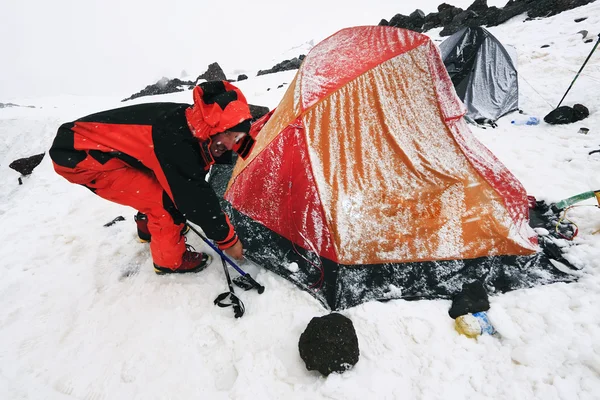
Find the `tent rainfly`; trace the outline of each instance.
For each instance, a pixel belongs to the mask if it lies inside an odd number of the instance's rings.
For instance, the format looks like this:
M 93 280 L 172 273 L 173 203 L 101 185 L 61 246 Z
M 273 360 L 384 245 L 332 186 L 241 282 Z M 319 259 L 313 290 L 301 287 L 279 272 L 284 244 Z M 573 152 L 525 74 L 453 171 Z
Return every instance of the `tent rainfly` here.
M 473 28 L 465 28 L 446 39 L 440 46 L 443 61 L 459 97 L 467 108 L 467 118 L 479 123 L 488 120 L 495 121 L 506 114 L 518 109 L 518 84 L 516 51 L 511 46 L 504 46 L 488 31 L 480 26 Z
M 235 168 L 216 167 L 211 174 L 211 184 L 224 198 L 223 203 L 244 244 L 248 259 L 281 275 L 312 294 L 329 309 L 343 309 L 371 300 L 448 297 L 460 290 L 463 283 L 476 279 L 483 280 L 490 291 L 503 291 L 571 278 L 553 272 L 547 257 L 538 248 L 536 235 L 528 223 L 528 200 L 524 188 L 505 166 L 472 135 L 463 118 L 464 112 L 435 44 L 426 36 L 407 30 L 382 26 L 365 26 L 343 29 L 311 49 L 275 111 L 253 125 L 254 134 L 260 128 L 255 147 L 246 160 L 238 159 Z

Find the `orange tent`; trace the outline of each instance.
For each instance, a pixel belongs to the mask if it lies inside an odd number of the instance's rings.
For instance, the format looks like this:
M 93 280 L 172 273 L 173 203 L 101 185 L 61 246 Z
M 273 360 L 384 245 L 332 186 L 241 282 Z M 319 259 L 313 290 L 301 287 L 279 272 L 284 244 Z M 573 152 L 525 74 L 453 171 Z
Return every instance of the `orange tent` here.
M 536 233 L 529 227 L 527 195 L 521 184 L 494 155 L 473 136 L 462 118 L 465 111 L 455 92 L 435 44 L 425 35 L 392 27 L 366 26 L 344 29 L 324 40 L 310 51 L 277 108 L 262 127 L 254 149 L 247 159 L 238 161 L 233 171 L 225 197 L 234 208 L 234 221 L 249 244 L 249 257 L 262 265 L 266 264 L 312 293 L 331 309 L 344 308 L 370 299 L 395 298 L 418 287 L 417 294 L 428 290 L 414 271 L 442 268 L 458 270 L 465 267 L 465 260 L 479 260 L 493 256 L 522 256 L 523 260 L 537 251 Z

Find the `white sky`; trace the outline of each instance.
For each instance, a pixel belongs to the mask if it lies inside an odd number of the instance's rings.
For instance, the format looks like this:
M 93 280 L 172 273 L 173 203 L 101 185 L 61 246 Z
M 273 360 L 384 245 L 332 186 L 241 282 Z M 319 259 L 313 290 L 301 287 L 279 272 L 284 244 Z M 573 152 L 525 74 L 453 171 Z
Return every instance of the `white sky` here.
M 151 1 L 120 7 L 110 0 L 91 17 L 92 2 L 56 0 L 53 6 L 21 0 L 0 0 L 0 100 L 5 102 L 9 86 L 15 95 L 54 94 L 63 90 L 99 92 L 117 90 L 117 96 L 51 96 L 30 99 L 35 108 L 12 107 L 0 111 L 0 400 L 128 399 L 347 400 L 380 399 L 492 399 L 597 400 L 600 387 L 600 211 L 590 199 L 567 215 L 581 231 L 565 256 L 584 268 L 579 283 L 550 285 L 491 296 L 489 316 L 501 337 L 485 336 L 475 340 L 458 335 L 448 314 L 448 300 L 371 302 L 343 311 L 353 322 L 359 339 L 360 361 L 348 373 L 326 377 L 307 371 L 298 353 L 298 338 L 312 317 L 328 313 L 310 295 L 265 269 L 247 270 L 268 289 L 260 296 L 255 292 L 238 292 L 247 308 L 245 317 L 235 320 L 230 310 L 214 306 L 212 300 L 227 287 L 218 261 L 197 276 L 155 277 L 148 245 L 137 243 L 132 209 L 109 202 L 55 174 L 49 156 L 18 186 L 18 173 L 8 167 L 10 161 L 48 150 L 60 124 L 101 110 L 121 106 L 120 100 L 170 69 L 179 73 L 185 64 L 200 64 L 188 72 L 200 73 L 210 61 L 226 59 L 227 53 L 191 32 L 191 16 L 158 28 L 159 10 Z M 513 126 L 509 116 L 500 119 L 498 129 L 470 129 L 539 200 L 556 201 L 600 186 L 600 154 L 587 155 L 600 146 L 600 54 L 597 50 L 566 99 L 566 104 L 582 103 L 590 108 L 590 118 L 572 125 Z M 582 29 L 597 33 L 600 26 L 600 1 L 550 18 L 523 23 L 521 17 L 490 30 L 504 43 L 515 45 L 519 56 L 520 106 L 529 115 L 543 117 L 562 96 L 594 44 L 585 44 L 577 32 Z M 243 42 L 231 53 L 231 72 L 259 60 L 279 57 L 274 44 L 302 43 L 350 24 L 392 17 L 393 2 L 380 2 L 360 10 L 358 3 L 337 19 L 309 0 L 303 3 L 319 9 L 319 16 L 274 9 L 244 21 Z M 293 78 L 295 70 L 246 80 L 238 84 L 251 103 L 275 107 L 286 89 L 276 86 Z M 191 91 L 137 99 L 129 103 L 159 101 L 191 102 Z M 127 219 L 109 228 L 101 226 L 120 214 Z M 193 235 L 188 238 L 198 251 L 210 251 Z M 233 49 L 238 37 L 223 35 Z M 304 28 L 282 30 L 284 25 L 299 24 Z M 576 132 L 583 126 L 591 128 L 587 136 Z M 123 279 L 123 272 L 137 270 L 137 274 Z M 191 47 L 211 49 L 206 56 Z M 397 12 L 410 13 L 413 3 Z M 588 16 L 588 20 L 575 24 L 574 19 Z M 426 10 L 430 0 L 417 3 Z M 204 26 L 197 17 L 197 33 Z M 229 2 L 228 11 L 240 9 Z M 257 37 L 266 41 L 260 48 Z
M 344 27 L 356 25 L 376 25 L 382 18 L 389 19 L 396 13 L 410 13 L 418 6 L 427 13 L 436 11 L 438 1 L 404 2 L 397 0 L 306 0 L 299 2 L 268 0 L 241 1 L 137 0 L 0 0 L 0 102 L 13 98 L 56 94 L 127 95 L 164 76 L 179 78 L 183 69 L 194 77 L 205 71 L 208 64 L 217 60 L 230 78 L 236 78 L 238 73 L 254 74 L 258 70 L 272 67 L 282 52 L 311 40 L 318 41 Z M 458 0 L 454 4 L 466 8 L 472 1 Z M 488 4 L 505 2 L 493 0 Z

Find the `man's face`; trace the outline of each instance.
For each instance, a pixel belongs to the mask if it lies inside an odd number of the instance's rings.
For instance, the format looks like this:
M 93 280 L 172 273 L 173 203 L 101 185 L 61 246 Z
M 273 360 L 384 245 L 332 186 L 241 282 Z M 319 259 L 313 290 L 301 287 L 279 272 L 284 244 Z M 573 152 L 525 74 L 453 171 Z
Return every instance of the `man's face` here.
M 217 134 L 213 136 L 210 146 L 210 150 L 214 158 L 215 157 L 219 157 L 227 151 L 231 150 L 246 134 L 245 132 L 226 131 Z

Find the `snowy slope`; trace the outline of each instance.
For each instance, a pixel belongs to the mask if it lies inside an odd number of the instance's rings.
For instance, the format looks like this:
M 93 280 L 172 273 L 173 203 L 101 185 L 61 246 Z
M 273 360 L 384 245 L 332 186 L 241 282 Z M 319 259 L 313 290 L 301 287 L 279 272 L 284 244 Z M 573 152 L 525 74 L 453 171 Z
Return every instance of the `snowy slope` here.
M 256 278 L 268 288 L 261 296 L 252 291 L 241 294 L 247 309 L 245 317 L 235 321 L 230 310 L 215 307 L 211 301 L 227 288 L 219 262 L 197 276 L 156 277 L 152 269 L 148 245 L 137 243 L 131 209 L 107 202 L 55 175 L 48 156 L 21 187 L 17 183 L 18 174 L 6 167 L 11 160 L 48 150 L 59 124 L 98 110 L 123 105 L 118 101 L 149 82 L 145 81 L 111 96 L 78 96 L 48 93 L 42 97 L 29 94 L 0 99 L 38 107 L 0 109 L 0 302 L 0 398 L 5 399 L 324 399 L 533 399 L 598 399 L 600 385 L 600 232 L 600 209 L 590 206 L 578 207 L 569 214 L 581 230 L 567 258 L 584 267 L 578 284 L 556 284 L 492 297 L 490 315 L 503 338 L 483 337 L 476 341 L 457 334 L 447 313 L 449 301 L 370 303 L 342 312 L 356 324 L 362 358 L 352 371 L 324 378 L 305 369 L 297 349 L 298 338 L 311 318 L 326 312 L 312 297 L 271 273 L 258 269 Z M 600 154 L 588 156 L 589 151 L 600 148 L 600 52 L 595 54 L 564 103 L 581 102 L 590 108 L 591 117 L 574 125 L 512 127 L 509 117 L 502 119 L 497 130 L 473 128 L 475 135 L 499 157 L 536 198 L 554 201 L 588 190 L 600 188 Z M 503 42 L 515 45 L 518 50 L 522 109 L 531 115 L 543 116 L 556 105 L 594 44 L 584 44 L 577 30 L 588 29 L 591 35 L 600 32 L 600 2 L 550 18 L 522 23 L 522 16 L 490 30 Z M 239 84 L 251 103 L 275 107 L 285 88 L 276 87 L 293 79 L 293 71 L 252 78 Z M 323 37 L 348 23 L 375 23 L 398 12 L 409 13 L 415 6 L 384 3 L 377 12 L 346 20 L 340 19 L 301 38 L 296 31 L 288 48 Z M 190 92 L 138 99 L 137 101 L 192 101 Z M 127 220 L 106 229 L 103 224 L 122 214 Z M 198 249 L 207 250 L 192 234 L 189 241 Z M 580 125 L 591 129 L 588 135 L 577 134 Z M 434 10 L 434 2 L 424 2 L 425 12 Z M 584 15 L 590 18 L 578 24 L 572 21 Z M 234 70 L 247 64 L 242 58 Z M 156 71 L 146 70 L 144 77 L 152 76 Z M 463 8 L 470 2 L 454 2 Z M 437 39 L 437 30 L 428 34 Z

